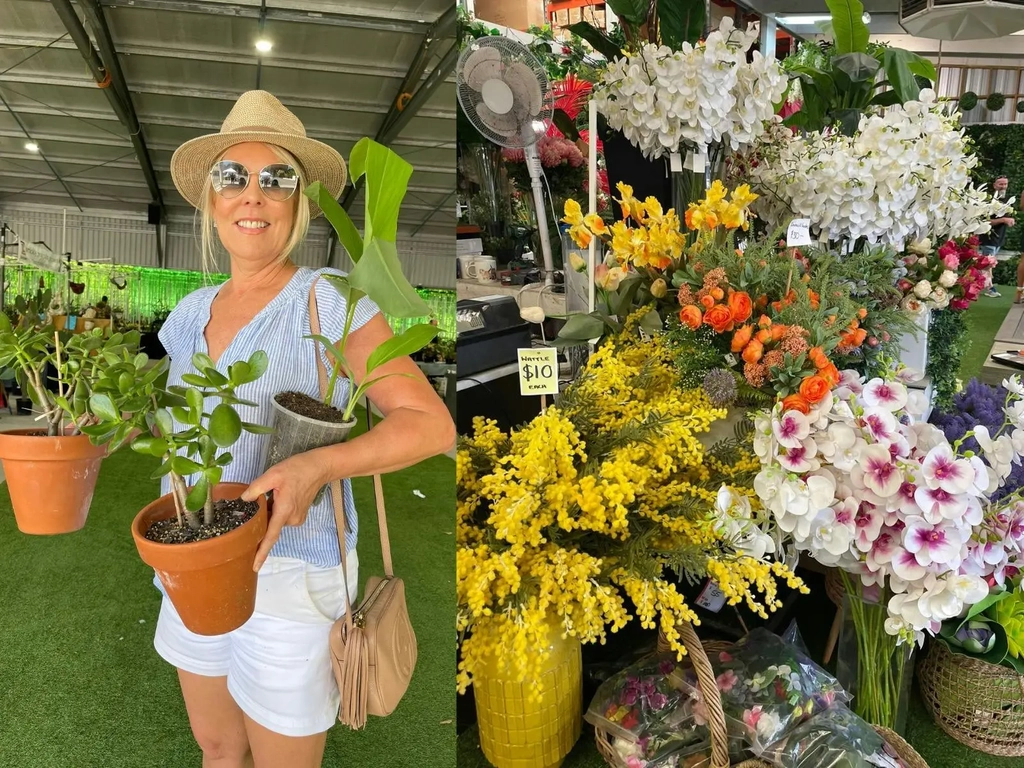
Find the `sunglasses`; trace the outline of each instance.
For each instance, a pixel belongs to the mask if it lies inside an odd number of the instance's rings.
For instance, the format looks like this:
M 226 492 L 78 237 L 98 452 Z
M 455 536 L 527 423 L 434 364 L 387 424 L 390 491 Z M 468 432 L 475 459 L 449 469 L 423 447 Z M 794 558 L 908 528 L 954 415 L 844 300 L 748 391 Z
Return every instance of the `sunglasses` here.
M 295 168 L 288 164 L 270 164 L 261 169 L 257 176 L 259 186 L 265 196 L 271 200 L 282 201 L 289 199 L 295 192 L 299 185 L 299 176 Z M 214 165 L 210 172 L 213 191 L 222 197 L 229 199 L 239 196 L 248 186 L 250 174 L 245 166 L 237 162 L 223 160 Z

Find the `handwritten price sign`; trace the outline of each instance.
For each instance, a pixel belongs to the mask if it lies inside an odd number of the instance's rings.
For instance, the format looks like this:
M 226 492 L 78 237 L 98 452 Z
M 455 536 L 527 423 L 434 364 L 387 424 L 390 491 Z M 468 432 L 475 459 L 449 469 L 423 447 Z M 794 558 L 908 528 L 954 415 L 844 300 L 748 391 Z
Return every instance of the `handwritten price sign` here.
M 536 349 L 518 349 L 520 388 L 521 394 L 525 396 L 536 395 L 553 395 L 558 394 L 558 371 L 557 350 L 553 348 L 538 348 Z

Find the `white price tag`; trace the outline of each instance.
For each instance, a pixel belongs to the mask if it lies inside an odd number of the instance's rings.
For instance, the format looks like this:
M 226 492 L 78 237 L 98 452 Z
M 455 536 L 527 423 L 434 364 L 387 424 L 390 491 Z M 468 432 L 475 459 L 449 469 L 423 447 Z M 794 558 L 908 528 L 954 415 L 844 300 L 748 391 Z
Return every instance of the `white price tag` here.
M 693 156 L 693 169 L 694 173 L 699 174 L 705 173 L 707 162 L 707 157 L 705 149 L 699 149 Z
M 709 579 L 700 594 L 696 599 L 696 603 L 702 607 L 714 613 L 718 613 L 724 606 L 726 602 L 726 598 L 715 581 Z
M 672 152 L 670 155 L 670 168 L 671 172 L 680 172 L 683 170 L 683 166 L 681 156 L 679 152 Z
M 558 370 L 557 351 L 554 347 L 542 348 L 518 349 L 519 374 L 521 394 L 525 396 L 538 395 L 558 395 Z
M 795 219 L 790 223 L 787 233 L 787 247 L 794 247 L 814 244 L 810 235 L 810 219 Z

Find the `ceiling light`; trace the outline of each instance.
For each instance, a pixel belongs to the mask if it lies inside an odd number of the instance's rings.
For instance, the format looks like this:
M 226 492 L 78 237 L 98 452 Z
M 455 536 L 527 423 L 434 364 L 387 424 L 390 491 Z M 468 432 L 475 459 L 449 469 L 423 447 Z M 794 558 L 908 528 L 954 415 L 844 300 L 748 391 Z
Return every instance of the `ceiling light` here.
M 797 14 L 793 15 L 781 15 L 776 18 L 777 22 L 784 25 L 811 25 L 832 20 L 830 15 Z
M 871 14 L 865 11 L 862 16 L 862 20 L 864 24 L 870 24 L 871 20 Z
M 31 152 L 39 152 L 39 145 L 33 142 L 29 142 L 25 144 L 25 149 Z
M 260 39 L 256 41 L 255 46 L 258 51 L 262 53 L 267 53 L 272 50 L 273 44 L 270 40 L 264 39 Z

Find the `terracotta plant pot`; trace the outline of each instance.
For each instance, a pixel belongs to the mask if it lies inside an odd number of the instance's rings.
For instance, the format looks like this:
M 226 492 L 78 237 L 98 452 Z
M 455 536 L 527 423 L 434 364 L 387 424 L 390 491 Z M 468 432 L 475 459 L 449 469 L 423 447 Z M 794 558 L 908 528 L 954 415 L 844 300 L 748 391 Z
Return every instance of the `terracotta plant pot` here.
M 86 522 L 102 460 L 106 454 L 106 446 L 94 446 L 86 436 L 49 436 L 39 434 L 39 430 L 23 429 L 0 432 L 0 455 L 19 531 L 27 534 L 48 535 L 68 533 L 80 530 Z
M 266 500 L 261 496 L 257 514 L 243 525 L 223 535 L 199 542 L 180 544 L 166 544 L 148 540 L 143 536 L 154 522 L 174 517 L 176 513 L 172 495 L 167 494 L 143 508 L 132 523 L 132 534 L 142 560 L 155 569 L 168 595 L 186 627 L 194 633 L 208 636 L 228 633 L 244 624 L 253 613 L 256 595 L 257 575 L 252 568 L 258 546 L 266 532 L 268 515 Z M 239 498 L 248 485 L 242 483 L 221 483 L 214 487 L 214 500 Z

